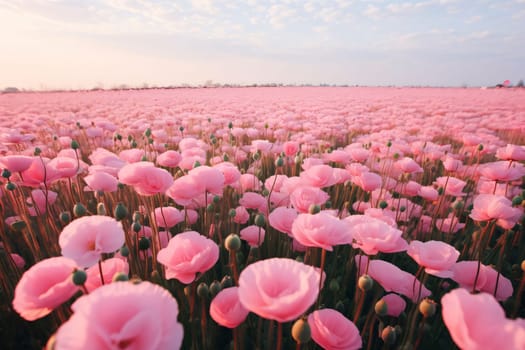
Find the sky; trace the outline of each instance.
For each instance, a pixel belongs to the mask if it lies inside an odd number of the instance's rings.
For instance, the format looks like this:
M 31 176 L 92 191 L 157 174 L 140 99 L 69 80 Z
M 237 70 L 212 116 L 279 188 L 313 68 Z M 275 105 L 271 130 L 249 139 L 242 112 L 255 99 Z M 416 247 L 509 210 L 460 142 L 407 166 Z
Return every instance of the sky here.
M 248 84 L 282 83 L 287 84 L 334 84 L 386 86 L 491 86 L 509 79 L 512 84 L 525 77 L 525 0 L 403 0 L 399 1 L 367 0 L 241 0 L 164 0 L 154 1 L 132 0 L 0 0 L 0 89 L 11 86 L 23 89 L 66 89 L 113 88 L 124 84 L 131 87 L 213 83 Z

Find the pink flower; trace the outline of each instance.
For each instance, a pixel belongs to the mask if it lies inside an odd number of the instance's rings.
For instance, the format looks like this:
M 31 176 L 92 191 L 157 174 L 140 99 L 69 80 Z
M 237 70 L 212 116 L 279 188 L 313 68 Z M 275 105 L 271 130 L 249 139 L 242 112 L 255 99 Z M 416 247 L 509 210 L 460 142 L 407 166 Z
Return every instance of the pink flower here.
M 117 191 L 118 187 L 118 180 L 113 176 L 107 173 L 103 172 L 95 172 L 95 173 L 85 176 L 84 179 L 89 189 L 94 191 L 113 192 Z
M 404 158 L 397 160 L 394 164 L 395 167 L 402 171 L 402 172 L 411 174 L 414 173 L 419 173 L 423 172 L 423 170 L 413 159 L 408 157 L 404 157 Z
M 169 167 L 173 168 L 177 166 L 181 160 L 182 158 L 179 152 L 172 150 L 168 150 L 163 153 L 158 155 L 156 159 L 157 164 L 164 167 Z
M 290 141 L 283 143 L 283 150 L 286 156 L 291 157 L 295 156 L 295 155 L 299 150 L 300 147 L 298 142 Z
M 459 160 L 453 158 L 449 156 L 447 156 L 443 162 L 443 163 L 445 170 L 452 172 L 454 172 L 458 171 L 463 167 L 463 163 Z
M 308 317 L 308 323 L 310 327 L 312 339 L 320 346 L 324 349 L 344 349 L 346 350 L 361 349 L 362 341 L 359 330 L 353 322 L 349 320 L 336 310 L 330 309 L 323 309 L 312 312 Z
M 252 192 L 245 192 L 239 200 L 239 204 L 248 209 L 256 209 L 261 212 L 267 214 L 268 208 L 267 199 L 258 193 Z
M 319 283 L 322 273 L 317 269 L 291 259 L 281 258 L 272 258 L 258 261 L 247 266 L 241 273 L 239 279 L 239 288 L 238 293 L 241 304 L 248 310 L 264 318 L 284 322 L 295 320 L 305 312 L 315 301 L 319 292 Z
M 145 154 L 144 150 L 136 148 L 132 148 L 134 149 L 127 149 L 120 152 L 119 155 L 120 158 L 129 163 L 135 163 L 140 162 Z
M 294 221 L 292 227 L 292 234 L 295 239 L 304 246 L 313 247 L 318 247 L 332 252 L 334 245 L 348 244 L 352 242 L 352 235 L 345 224 L 338 218 L 322 211 L 316 214 L 299 214 Z
M 250 246 L 251 247 L 259 247 L 264 241 L 265 236 L 265 232 L 264 228 L 261 227 L 261 228 L 255 225 L 250 225 L 240 230 L 240 238 L 246 241 Z
M 362 189 L 367 192 L 373 191 L 381 187 L 382 183 L 382 179 L 378 174 L 371 172 L 366 171 L 362 173 L 357 176 L 353 176 L 352 179 L 353 182 Z
M 155 167 L 153 163 L 149 162 L 137 162 L 126 165 L 119 170 L 118 177 L 120 182 L 132 186 L 138 194 L 148 196 L 160 193 L 164 193 L 173 183 L 173 177 L 169 172 L 163 169 Z
M 68 300 L 78 291 L 79 287 L 73 284 L 72 277 L 73 271 L 78 268 L 76 263 L 72 260 L 64 257 L 54 257 L 40 261 L 27 270 L 22 276 L 15 289 L 13 304 L 13 308 L 26 320 L 31 321 L 41 318 L 49 314 L 57 307 Z
M 496 292 L 496 299 L 502 301 L 507 299 L 513 295 L 513 287 L 511 281 L 500 273 L 498 278 L 498 272 L 491 267 L 481 264 L 478 271 L 478 261 L 459 261 L 451 269 L 453 273 L 451 278 L 460 285 L 460 287 L 465 288 L 470 291 L 474 289 L 474 283 L 477 274 L 478 276 L 475 290 L 493 294 L 496 288 L 496 280 L 498 283 L 498 288 Z
M 336 183 L 336 179 L 333 173 L 333 168 L 329 166 L 324 164 L 310 166 L 308 169 L 301 173 L 300 177 L 306 185 L 315 187 L 320 188 L 330 187 Z
M 309 209 L 310 205 L 322 205 L 329 199 L 329 195 L 327 193 L 316 187 L 308 186 L 303 186 L 296 189 L 291 193 L 290 197 L 290 201 L 292 205 L 298 212 L 303 213 L 307 213 Z
M 275 229 L 281 232 L 288 234 L 289 236 L 293 236 L 292 233 L 292 226 L 294 221 L 298 214 L 296 210 L 292 208 L 278 207 L 271 212 L 268 217 L 269 224 Z
M 404 299 L 397 294 L 393 293 L 390 293 L 380 298 L 385 301 L 387 305 L 387 315 L 395 317 L 399 317 L 400 314 L 404 311 L 406 307 L 406 303 Z
M 21 155 L 10 155 L 6 156 L 0 157 L 0 168 L 4 168 L 10 170 L 12 173 L 24 171 L 30 167 L 32 163 L 35 158 L 33 157 Z
M 438 276 L 443 278 L 452 276 L 452 272 L 448 270 L 455 264 L 460 254 L 454 247 L 444 242 L 431 240 L 431 241 L 422 242 L 415 240 L 410 243 L 407 250 L 407 254 L 418 263 L 418 265 L 425 268 L 425 272 L 429 274 Z
M 204 188 L 203 184 L 197 182 L 197 179 L 188 175 L 186 175 L 176 179 L 171 186 L 167 189 L 165 194 L 169 197 L 173 199 L 176 203 L 180 205 L 185 206 L 189 205 L 194 199 L 204 193 L 205 188 Z
M 525 146 L 521 145 L 507 144 L 508 145 L 504 148 L 499 148 L 496 152 L 496 157 L 503 160 L 508 160 L 521 161 L 525 160 Z
M 77 162 L 77 160 L 72 158 L 63 156 L 59 156 L 51 160 L 47 165 L 48 166 L 58 172 L 61 178 L 70 178 L 76 175 L 82 171 L 81 164 Z
M 103 216 L 95 215 L 82 217 L 75 220 L 68 224 L 62 231 L 59 237 L 59 244 L 62 250 L 62 255 L 72 259 L 81 267 L 90 267 L 98 262 L 102 253 L 112 253 L 121 248 L 125 241 L 125 237 L 122 225 L 113 218 L 108 216 Z
M 21 176 L 25 185 L 33 187 L 40 187 L 43 183 L 49 184 L 59 179 L 61 174 L 54 168 L 49 165 L 49 160 L 44 158 L 34 157 L 32 163 L 28 168 L 21 172 Z
M 454 342 L 462 349 L 525 349 L 525 320 L 522 319 L 510 320 L 505 317 L 505 313 L 500 305 L 492 295 L 486 293 L 482 293 L 474 295 L 463 289 L 455 289 L 443 296 L 441 300 L 442 308 L 442 318 Z
M 444 188 L 445 194 L 456 197 L 461 197 L 466 195 L 466 193 L 462 192 L 463 188 L 466 186 L 466 182 L 451 176 L 447 177 L 443 176 L 444 177 L 438 177 L 434 183 L 438 186 Z
M 235 223 L 244 224 L 249 221 L 249 214 L 245 207 L 241 206 L 237 206 L 239 207 L 235 208 L 235 215 L 233 219 L 233 220 Z
M 207 166 L 200 166 L 189 171 L 188 175 L 196 180 L 195 181 L 203 186 L 205 191 L 217 195 L 222 193 L 224 185 L 225 179 L 223 173 L 218 169 Z
M 203 273 L 213 267 L 218 260 L 219 256 L 219 248 L 215 242 L 194 231 L 187 231 L 176 235 L 170 240 L 167 247 L 160 250 L 157 255 L 157 261 L 166 266 L 165 278 L 170 279 L 174 278 L 185 284 L 188 284 L 194 281 L 197 273 Z
M 501 181 L 505 182 L 518 180 L 524 176 L 525 176 L 525 166 L 522 165 L 524 164 L 513 162 L 512 165 L 510 161 L 498 161 L 496 162 L 486 163 L 480 166 L 478 172 L 484 177 L 490 180 L 495 181 Z
M 168 291 L 157 285 L 147 282 L 136 284 L 128 282 L 118 282 L 103 286 L 80 298 L 72 305 L 73 315 L 57 330 L 55 350 L 72 349 L 84 350 L 93 349 L 179 349 L 182 343 L 183 335 L 183 327 L 178 321 L 178 304 Z
M 459 223 L 459 219 L 452 214 L 449 214 L 449 217 L 442 219 L 437 219 L 436 222 L 436 228 L 442 232 L 449 233 L 455 233 L 465 227 L 465 224 L 461 223 Z
M 210 315 L 215 322 L 224 327 L 231 328 L 235 328 L 245 320 L 249 312 L 240 302 L 238 291 L 238 287 L 230 287 L 220 291 L 210 303 Z
M 380 284 L 386 292 L 390 292 L 390 291 L 401 294 L 416 302 L 431 295 L 430 291 L 416 279 L 414 275 L 402 270 L 395 265 L 382 260 L 370 260 L 368 267 L 368 275 Z M 356 256 L 355 259 L 360 275 L 365 274 L 368 257 L 364 256 Z M 419 292 L 421 288 L 421 293 Z
M 31 196 L 27 198 L 27 203 L 33 205 L 33 207 L 29 207 L 28 209 L 31 216 L 35 216 L 46 213 L 47 207 L 53 205 L 56 201 L 58 193 L 51 191 L 46 192 L 40 189 L 36 189 L 31 192 Z
M 219 170 L 220 170 L 224 177 L 224 184 L 225 186 L 234 184 L 235 183 L 240 179 L 241 175 L 241 174 L 238 168 L 234 164 L 227 162 L 222 162 L 212 167 Z
M 519 208 L 512 207 L 512 202 L 507 198 L 499 195 L 483 194 L 479 194 L 474 199 L 473 204 L 473 208 L 469 216 L 474 220 L 479 221 L 497 220 L 496 223 L 505 229 L 509 229 L 513 227 L 523 214 L 523 211 Z
M 406 241 L 401 237 L 402 232 L 396 228 L 391 226 L 379 219 L 364 215 L 352 215 L 343 220 L 347 225 L 350 231 L 353 235 L 354 240 L 353 247 L 361 249 L 366 255 L 374 255 L 379 252 L 390 253 L 404 251 L 407 249 L 408 245 Z
M 184 214 L 180 212 L 177 208 L 173 207 L 160 207 L 154 209 L 153 216 L 158 227 L 170 228 L 185 220 L 184 219 Z
M 111 283 L 113 278 L 116 273 L 123 273 L 128 276 L 129 270 L 129 266 L 127 262 L 122 259 L 118 258 L 111 258 L 101 262 L 104 284 L 108 284 Z M 87 275 L 87 279 L 85 283 L 86 289 L 90 292 L 103 285 L 98 265 L 94 265 L 86 270 Z

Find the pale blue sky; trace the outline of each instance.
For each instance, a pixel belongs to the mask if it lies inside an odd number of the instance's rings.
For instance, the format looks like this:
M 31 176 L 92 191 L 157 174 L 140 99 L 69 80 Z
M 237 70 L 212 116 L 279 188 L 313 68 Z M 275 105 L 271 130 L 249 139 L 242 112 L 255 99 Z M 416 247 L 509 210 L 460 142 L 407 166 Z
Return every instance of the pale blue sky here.
M 25 88 L 89 88 L 99 85 L 109 88 L 122 84 L 137 86 L 147 83 L 153 85 L 201 84 L 207 80 L 224 83 L 286 83 L 384 85 L 482 86 L 493 85 L 507 79 L 514 83 L 525 78 L 525 0 L 416 0 L 412 1 L 352 0 L 316 1 L 280 0 L 258 1 L 199 0 L 183 1 L 101 0 L 87 1 L 0 0 L 0 89 L 6 86 Z

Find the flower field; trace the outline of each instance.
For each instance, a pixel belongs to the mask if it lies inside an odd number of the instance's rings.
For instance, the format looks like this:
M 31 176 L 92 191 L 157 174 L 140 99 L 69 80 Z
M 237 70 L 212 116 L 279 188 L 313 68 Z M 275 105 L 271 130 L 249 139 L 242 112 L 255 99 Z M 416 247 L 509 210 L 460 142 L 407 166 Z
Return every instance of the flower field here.
M 0 207 L 3 223 L 0 232 L 0 348 L 4 349 L 386 349 L 525 349 L 525 182 L 525 91 L 521 89 L 496 89 L 255 87 L 251 88 L 167 89 L 0 94 Z

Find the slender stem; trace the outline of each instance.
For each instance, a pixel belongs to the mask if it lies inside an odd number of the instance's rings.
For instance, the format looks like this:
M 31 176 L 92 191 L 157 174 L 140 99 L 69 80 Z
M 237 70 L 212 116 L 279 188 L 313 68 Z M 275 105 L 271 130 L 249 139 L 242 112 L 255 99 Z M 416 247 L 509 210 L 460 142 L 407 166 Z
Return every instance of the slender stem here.
M 321 297 L 321 293 L 323 278 L 323 274 L 326 257 L 326 250 L 322 248 L 321 251 L 321 258 L 320 269 L 319 286 L 318 299 L 317 297 L 316 309 L 318 309 L 320 305 Z
M 277 343 L 276 350 L 281 350 L 282 346 L 282 324 L 283 323 L 279 322 L 276 324 L 278 325 L 277 330 Z
M 106 284 L 105 283 L 103 275 L 102 266 L 101 260 L 99 260 L 98 263 L 99 272 L 102 285 Z

